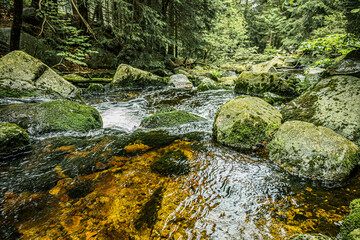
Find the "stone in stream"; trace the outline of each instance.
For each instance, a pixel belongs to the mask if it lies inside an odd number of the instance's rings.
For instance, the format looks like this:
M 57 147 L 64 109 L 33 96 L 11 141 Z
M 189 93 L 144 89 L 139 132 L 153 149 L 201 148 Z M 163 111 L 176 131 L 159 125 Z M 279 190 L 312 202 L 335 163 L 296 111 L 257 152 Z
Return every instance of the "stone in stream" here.
M 356 240 L 360 239 L 360 199 L 354 199 L 350 204 L 350 211 L 349 215 L 346 216 L 340 228 L 340 234 L 339 232 L 340 239 L 349 240 Z
M 281 111 L 285 121 L 292 120 L 297 120 L 309 122 L 329 128 L 342 135 L 360 146 L 360 79 L 352 76 L 339 75 L 323 79 L 303 93 L 303 94 L 286 105 Z
M 167 152 L 151 165 L 151 169 L 152 171 L 164 176 L 171 177 L 175 176 L 188 174 L 190 171 L 190 167 L 189 162 L 187 157 L 182 151 L 178 150 L 176 151 L 169 151 Z
M 274 130 L 280 126 L 282 117 L 280 113 L 272 106 L 260 98 L 248 96 L 241 96 L 228 102 L 220 108 L 216 115 L 213 127 L 213 135 L 216 140 L 222 144 L 233 147 L 243 149 L 251 149 L 261 144 L 268 139 Z
M 228 88 L 222 84 L 215 82 L 215 81 L 208 78 L 206 78 L 202 80 L 200 84 L 197 88 L 200 91 L 202 91 L 215 90 Z
M 334 238 L 331 238 L 325 235 L 321 234 L 296 234 L 296 235 L 291 237 L 290 239 L 293 240 L 331 240 Z
M 177 126 L 188 123 L 200 121 L 204 121 L 205 119 L 201 117 L 183 110 L 174 110 L 176 111 L 166 112 L 162 112 L 156 113 L 150 116 L 145 118 L 141 123 L 141 126 L 148 128 L 169 127 Z
M 330 129 L 305 122 L 299 121 L 291 121 L 285 123 L 281 126 L 268 146 L 270 153 L 270 158 L 278 165 L 282 168 L 291 173 L 299 176 L 316 180 L 327 181 L 341 181 L 348 177 L 350 173 L 359 162 L 359 148 L 352 142 Z
M 17 124 L 22 127 L 29 130 L 30 134 L 39 134 L 48 132 L 65 131 L 73 130 L 74 131 L 82 131 L 82 132 L 102 127 L 102 120 L 98 111 L 93 107 L 66 100 L 58 100 L 54 101 L 46 102 L 39 104 L 30 104 L 10 105 L 1 109 L 0 110 L 0 120 Z
M 88 87 L 87 88 L 83 90 L 83 93 L 87 94 L 96 93 L 100 93 L 105 92 L 105 88 L 104 85 L 97 83 L 90 83 Z
M 235 81 L 236 81 L 238 77 L 236 76 L 228 76 L 230 77 L 225 77 L 219 78 L 218 82 L 219 81 L 222 84 L 228 87 L 233 87 L 235 85 Z
M 133 88 L 156 87 L 163 87 L 169 85 L 169 81 L 167 78 L 163 78 L 149 72 L 139 69 L 133 67 L 125 64 L 121 64 L 117 69 L 111 85 L 112 88 Z
M 274 73 L 249 72 L 243 72 L 236 80 L 234 90 L 236 93 L 255 94 L 261 94 L 266 92 L 270 92 L 275 93 L 281 96 L 296 96 L 297 94 L 295 85 L 292 81 L 288 81 L 280 77 Z
M 0 64 L 0 95 L 14 97 L 34 95 L 39 95 L 41 91 L 45 89 L 52 92 L 59 94 L 65 97 L 75 97 L 79 92 L 78 88 L 61 77 L 49 67 L 41 62 L 41 61 L 21 51 L 14 51 L 1 58 Z
M 170 78 L 170 83 L 171 83 L 176 87 L 174 88 L 185 89 L 193 88 L 193 85 L 189 80 L 184 74 L 175 74 L 177 75 L 172 75 Z
M 25 130 L 14 124 L 6 122 L 0 122 L 0 158 L 3 158 L 11 154 L 14 154 L 24 150 L 29 147 L 30 141 L 29 137 Z

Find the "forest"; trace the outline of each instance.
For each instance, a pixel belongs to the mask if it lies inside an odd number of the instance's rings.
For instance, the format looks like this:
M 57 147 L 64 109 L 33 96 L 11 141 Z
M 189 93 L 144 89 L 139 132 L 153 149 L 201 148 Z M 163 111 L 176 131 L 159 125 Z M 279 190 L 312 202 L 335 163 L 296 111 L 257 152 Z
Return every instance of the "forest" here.
M 281 53 L 291 54 L 300 48 L 324 58 L 323 61 L 345 53 L 359 46 L 360 19 L 359 12 L 360 2 L 356 0 L 339 0 L 333 1 L 323 0 L 309 1 L 305 0 L 291 1 L 272 0 L 220 1 L 207 1 L 203 0 L 187 1 L 166 0 L 162 1 L 84 0 L 36 0 L 12 1 L 2 0 L 0 4 L 2 25 L 12 25 L 12 39 L 10 49 L 19 49 L 20 29 L 39 38 L 48 45 L 69 64 L 85 66 L 84 61 L 92 50 L 91 46 L 107 50 L 115 54 L 117 63 L 125 63 L 144 68 L 163 67 L 165 57 L 173 56 L 184 59 L 192 59 L 205 62 L 216 63 L 241 60 L 245 56 L 256 53 L 271 54 Z
M 0 239 L 62 239 L 111 240 L 175 239 L 354 240 L 360 238 L 360 0 L 0 0 Z

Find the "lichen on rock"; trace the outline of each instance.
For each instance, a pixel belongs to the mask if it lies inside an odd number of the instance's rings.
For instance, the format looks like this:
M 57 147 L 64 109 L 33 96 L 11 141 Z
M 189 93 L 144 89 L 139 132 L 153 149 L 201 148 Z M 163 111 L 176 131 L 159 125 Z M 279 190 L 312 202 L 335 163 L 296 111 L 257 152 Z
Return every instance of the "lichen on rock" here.
M 342 76 L 333 76 L 322 80 L 310 88 L 300 96 L 285 106 L 281 111 L 285 121 L 292 120 L 296 120 L 305 121 L 329 128 L 349 139 L 360 146 L 360 79 L 352 76 L 340 75 Z
M 352 142 L 328 128 L 322 127 L 318 127 L 310 123 L 299 121 L 291 121 L 285 123 L 281 126 L 268 146 L 270 153 L 270 158 L 279 166 L 290 173 L 303 177 L 318 180 L 331 182 L 345 180 L 350 174 L 359 161 L 359 148 Z

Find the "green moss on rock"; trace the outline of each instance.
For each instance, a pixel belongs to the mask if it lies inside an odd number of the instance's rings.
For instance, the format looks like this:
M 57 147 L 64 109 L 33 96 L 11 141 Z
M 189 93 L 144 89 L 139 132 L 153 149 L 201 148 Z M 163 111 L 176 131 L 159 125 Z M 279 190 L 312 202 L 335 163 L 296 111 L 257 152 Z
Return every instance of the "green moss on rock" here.
M 291 121 L 283 124 L 275 135 L 274 139 L 269 143 L 268 148 L 270 151 L 270 158 L 283 169 L 291 173 L 302 177 L 324 181 L 340 181 L 346 179 L 357 164 L 359 160 L 359 148 L 353 143 L 330 129 L 323 127 L 318 127 L 310 123 L 298 121 Z
M 188 123 L 193 122 L 201 121 L 205 120 L 205 119 L 201 117 L 183 110 L 177 110 L 175 111 L 167 112 L 163 112 L 157 113 L 146 118 L 142 121 L 141 126 L 148 128 L 167 127 L 177 126 Z
M 227 87 L 222 84 L 220 84 L 216 82 L 215 81 L 208 78 L 206 78 L 202 80 L 200 84 L 197 88 L 200 91 L 216 90 L 221 89 L 228 89 L 228 87 Z
M 295 85 L 291 82 L 278 77 L 277 74 L 273 73 L 246 72 L 242 72 L 238 78 L 235 83 L 234 91 L 237 93 L 256 94 L 261 94 L 266 92 L 270 92 L 278 94 L 282 96 L 296 96 L 297 94 L 295 89 Z
M 292 120 L 299 120 L 309 122 L 329 128 L 354 142 L 360 147 L 360 89 L 360 79 L 352 76 L 334 76 L 323 79 L 310 88 L 300 96 L 289 103 L 281 110 L 285 121 Z
M 46 102 L 39 104 L 29 104 L 11 105 L 1 109 L 0 110 L 1 115 L 0 120 L 15 123 L 24 128 L 29 130 L 30 133 L 35 134 L 58 131 L 67 131 L 71 130 L 78 131 L 87 131 L 93 129 L 102 127 L 102 120 L 98 111 L 93 107 L 63 99 L 54 101 Z
M 0 158 L 10 154 L 16 153 L 27 148 L 30 144 L 30 140 L 28 135 L 25 130 L 14 124 L 5 122 L 0 122 Z
M 121 64 L 117 69 L 113 80 L 111 83 L 111 87 L 114 88 L 141 88 L 153 86 L 159 87 L 162 86 L 167 86 L 169 83 L 169 79 L 160 77 L 149 72 L 144 71 L 140 69 L 135 68 L 125 64 Z
M 346 216 L 340 229 L 340 233 L 339 236 L 343 237 L 340 239 L 349 240 L 356 240 L 360 239 L 360 208 L 359 201 L 360 199 L 354 199 L 350 204 L 350 214 Z
M 273 131 L 280 126 L 282 117 L 280 113 L 272 106 L 259 98 L 248 96 L 243 97 L 239 97 L 228 102 L 220 108 L 216 115 L 213 127 L 213 134 L 215 139 L 219 142 L 225 145 L 237 148 L 248 149 L 261 145 L 265 141 L 269 139 Z

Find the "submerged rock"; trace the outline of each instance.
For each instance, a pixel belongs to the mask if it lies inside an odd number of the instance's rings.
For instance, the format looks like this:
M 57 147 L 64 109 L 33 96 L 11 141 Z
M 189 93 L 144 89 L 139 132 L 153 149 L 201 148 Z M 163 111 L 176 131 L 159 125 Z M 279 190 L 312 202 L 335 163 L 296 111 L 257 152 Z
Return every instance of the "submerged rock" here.
M 281 111 L 285 121 L 294 120 L 306 121 L 329 128 L 349 139 L 360 146 L 360 79 L 355 77 L 342 75 L 343 76 L 335 76 L 324 79 L 319 82 L 284 107 Z
M 291 173 L 302 177 L 325 181 L 339 181 L 345 179 L 359 162 L 359 148 L 352 142 L 328 128 L 322 127 L 318 127 L 310 123 L 298 121 L 291 121 L 283 124 L 275 135 L 274 139 L 269 143 L 268 148 L 270 151 L 270 158 L 278 164 L 282 168 Z
M 179 150 L 175 151 L 169 151 L 164 154 L 160 159 L 154 162 L 151 166 L 152 171 L 164 176 L 171 177 L 179 175 L 184 175 L 189 173 L 190 171 L 190 167 L 187 156 L 182 152 L 182 151 Z
M 29 130 L 30 133 L 35 134 L 39 134 L 48 132 L 65 131 L 73 130 L 76 131 L 87 131 L 93 129 L 102 127 L 102 120 L 98 111 L 93 107 L 66 100 L 57 100 L 38 104 L 31 104 L 11 105 L 0 110 L 1 115 L 0 120 L 15 123 L 24 128 Z
M 238 93 L 255 94 L 259 94 L 267 92 L 271 92 L 283 96 L 296 96 L 297 94 L 295 86 L 293 82 L 285 80 L 281 78 L 276 74 L 272 73 L 247 72 L 242 72 L 238 78 L 235 82 L 234 92 Z
M 154 86 L 158 87 L 163 86 L 165 86 L 169 84 L 169 82 L 167 78 L 163 78 L 146 71 L 139 69 L 135 68 L 125 64 L 121 64 L 117 69 L 113 80 L 111 83 L 112 88 L 141 88 Z
M 266 141 L 273 131 L 280 126 L 282 117 L 280 113 L 272 106 L 261 99 L 256 97 L 246 96 L 242 96 L 228 102 L 220 108 L 216 115 L 213 128 L 213 134 L 216 140 L 221 143 L 228 146 L 244 149 L 250 149 L 259 145 Z
M 161 112 L 157 113 L 145 118 L 140 125 L 146 128 L 170 127 L 177 126 L 192 122 L 202 121 L 206 119 L 201 117 L 183 110 L 175 110 L 177 111 L 165 112 Z
M 216 82 L 215 81 L 208 78 L 206 78 L 202 80 L 200 84 L 197 88 L 200 92 L 201 91 L 216 90 L 225 88 L 227 88 L 223 86 L 223 85 Z
M 16 153 L 25 149 L 29 146 L 30 142 L 29 136 L 28 135 L 25 130 L 14 124 L 9 123 L 5 122 L 0 122 L 0 158 L 5 157 L 7 155 Z
M 79 92 L 78 88 L 61 77 L 50 68 L 39 60 L 21 51 L 13 51 L 2 58 L 0 62 L 0 91 L 2 96 L 15 96 L 15 97 L 32 94 L 35 95 L 39 93 L 39 90 L 45 89 L 56 93 L 66 97 L 75 97 Z
M 176 88 L 184 89 L 193 88 L 193 85 L 189 80 L 184 74 L 175 74 L 177 75 L 172 75 L 170 79 L 170 83 L 172 83 L 175 87 Z

